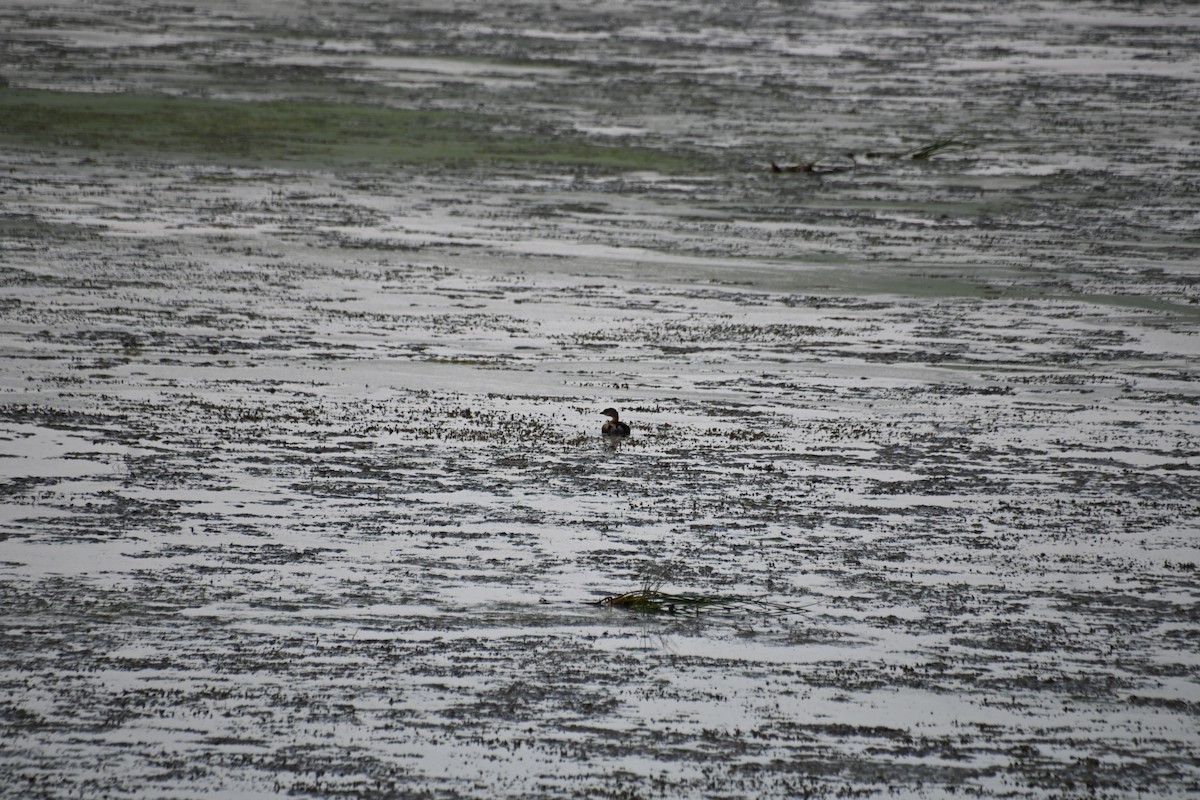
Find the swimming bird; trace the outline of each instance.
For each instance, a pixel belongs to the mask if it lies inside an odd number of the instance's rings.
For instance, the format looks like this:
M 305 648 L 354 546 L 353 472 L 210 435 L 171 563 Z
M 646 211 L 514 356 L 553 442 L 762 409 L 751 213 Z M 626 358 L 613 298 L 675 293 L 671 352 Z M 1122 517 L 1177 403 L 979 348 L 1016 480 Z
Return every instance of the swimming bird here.
M 605 416 L 610 417 L 609 421 L 605 422 L 602 427 L 601 433 L 605 435 L 618 436 L 626 436 L 630 435 L 631 431 L 630 427 L 625 423 L 619 421 L 619 414 L 614 408 L 607 408 L 601 413 Z

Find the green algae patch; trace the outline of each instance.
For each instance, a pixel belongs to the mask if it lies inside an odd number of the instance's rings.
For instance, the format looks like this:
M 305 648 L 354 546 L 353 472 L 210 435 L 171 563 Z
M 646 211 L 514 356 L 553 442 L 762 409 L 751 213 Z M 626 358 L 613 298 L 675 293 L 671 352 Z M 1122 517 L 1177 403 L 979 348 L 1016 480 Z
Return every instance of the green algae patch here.
M 493 115 L 437 110 L 418 110 L 349 103 L 292 100 L 234 101 L 146 94 L 106 94 L 0 89 L 0 142 L 62 150 L 121 152 L 249 164 L 310 162 L 321 166 L 464 165 L 475 163 L 517 163 L 588 167 L 604 170 L 673 170 L 685 167 L 685 158 L 647 148 L 597 145 L 574 136 L 551 131 L 523 129 L 518 122 Z

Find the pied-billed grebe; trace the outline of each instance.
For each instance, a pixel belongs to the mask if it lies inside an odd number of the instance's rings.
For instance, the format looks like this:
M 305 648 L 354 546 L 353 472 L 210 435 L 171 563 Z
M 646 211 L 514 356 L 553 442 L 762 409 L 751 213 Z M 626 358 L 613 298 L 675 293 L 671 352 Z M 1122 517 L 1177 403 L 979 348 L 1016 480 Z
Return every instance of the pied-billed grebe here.
M 630 435 L 631 431 L 630 427 L 625 423 L 619 421 L 619 414 L 614 408 L 607 408 L 601 413 L 605 416 L 610 417 L 609 421 L 604 423 L 601 430 L 602 434 L 614 436 L 626 436 Z

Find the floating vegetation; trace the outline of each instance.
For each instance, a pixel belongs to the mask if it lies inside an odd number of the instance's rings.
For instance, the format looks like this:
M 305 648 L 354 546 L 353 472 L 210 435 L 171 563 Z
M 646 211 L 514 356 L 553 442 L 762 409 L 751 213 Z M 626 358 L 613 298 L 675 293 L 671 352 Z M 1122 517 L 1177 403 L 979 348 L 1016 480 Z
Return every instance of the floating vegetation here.
M 81 151 L 107 151 L 175 155 L 249 164 L 312 162 L 323 165 L 468 165 L 482 163 L 550 164 L 613 170 L 685 168 L 687 160 L 651 148 L 593 144 L 584 138 L 523 126 L 519 119 L 477 112 L 397 108 L 363 103 L 305 100 L 244 101 L 133 93 L 95 93 L 2 89 L 0 93 L 0 141 Z
M 686 593 L 679 594 L 663 592 L 655 588 L 642 589 L 600 599 L 594 604 L 642 613 L 673 614 L 690 612 L 698 614 L 701 610 L 742 611 L 779 615 L 806 613 L 809 606 L 780 603 L 752 596 L 728 595 L 710 595 Z

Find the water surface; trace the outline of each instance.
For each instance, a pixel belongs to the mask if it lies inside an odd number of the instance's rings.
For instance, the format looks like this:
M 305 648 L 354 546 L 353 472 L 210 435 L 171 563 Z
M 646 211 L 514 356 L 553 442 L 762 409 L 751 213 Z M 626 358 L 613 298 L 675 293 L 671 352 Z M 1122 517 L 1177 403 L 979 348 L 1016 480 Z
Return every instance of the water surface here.
M 154 111 L 140 127 L 95 124 L 98 110 L 76 95 L 20 95 L 67 110 L 32 131 L 1 121 L 0 564 L 3 794 L 15 797 L 417 797 L 1186 796 L 1198 791 L 1198 383 L 1198 16 L 1188 3 L 887 6 L 873 3 L 494 4 L 234 3 L 144 8 L 120 2 L 19 4 L 3 11 L 1 92 L 123 93 Z M 745 608 L 645 616 L 594 605 L 602 597 L 661 583 L 662 589 L 807 606 L 794 615 Z M 245 114 L 245 134 L 214 121 L 207 137 L 174 122 L 202 110 Z M 597 436 L 603 408 L 616 405 L 635 433 L 617 444 Z M 411 137 L 356 128 L 383 119 L 413 123 Z M 915 160 L 913 150 L 947 139 L 960 143 Z

